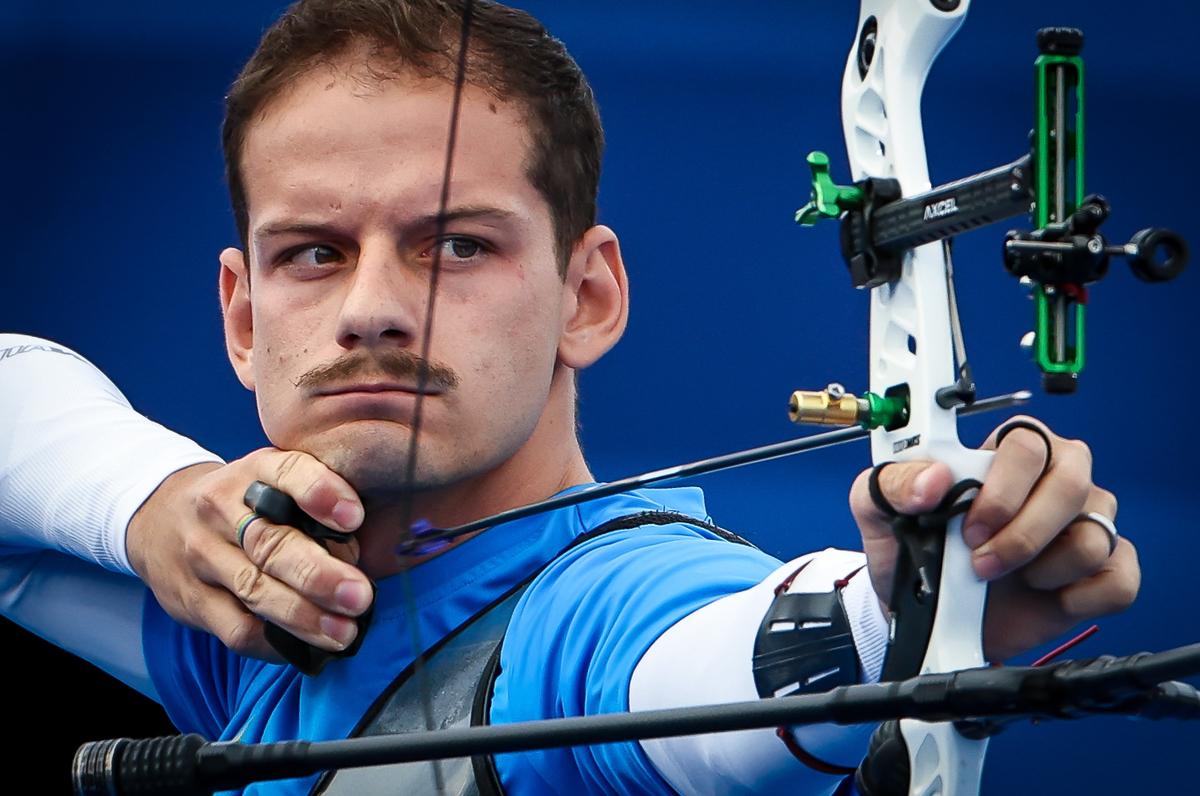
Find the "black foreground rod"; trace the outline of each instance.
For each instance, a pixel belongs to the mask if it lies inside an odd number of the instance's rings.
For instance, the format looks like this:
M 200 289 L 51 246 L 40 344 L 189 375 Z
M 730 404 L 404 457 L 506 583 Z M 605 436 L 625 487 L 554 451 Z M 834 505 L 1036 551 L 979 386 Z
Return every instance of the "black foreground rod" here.
M 896 682 L 845 686 L 823 693 L 708 706 L 598 715 L 321 742 L 294 741 L 268 744 L 208 743 L 196 735 L 135 741 L 120 739 L 88 743 L 78 750 L 72 770 L 77 795 L 106 796 L 141 794 L 209 794 L 216 790 L 243 787 L 250 782 L 305 776 L 326 770 L 729 731 L 820 723 L 857 724 L 900 718 L 940 721 L 1023 715 L 1065 719 L 1089 712 L 1142 714 L 1152 718 L 1200 719 L 1200 693 L 1187 684 L 1163 681 L 1200 674 L 1200 643 L 1160 653 L 1064 662 L 1042 667 L 990 667 L 943 674 L 930 674 Z

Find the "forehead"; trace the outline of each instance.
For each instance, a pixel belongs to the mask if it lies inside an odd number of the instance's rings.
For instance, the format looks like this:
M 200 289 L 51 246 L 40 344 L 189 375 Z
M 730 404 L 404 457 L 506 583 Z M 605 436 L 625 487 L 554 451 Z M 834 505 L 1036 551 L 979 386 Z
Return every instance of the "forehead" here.
M 345 66 L 318 66 L 296 79 L 286 92 L 272 101 L 249 129 L 242 149 L 241 168 L 251 218 L 292 213 L 321 204 L 334 210 L 389 208 L 416 214 L 431 212 L 439 203 L 446 163 L 454 88 L 448 81 L 405 73 L 387 79 L 369 78 Z M 520 215 L 549 214 L 540 196 L 528 181 L 529 133 L 525 110 L 516 103 L 499 100 L 480 87 L 465 85 L 461 99 L 450 182 L 451 202 L 498 205 Z

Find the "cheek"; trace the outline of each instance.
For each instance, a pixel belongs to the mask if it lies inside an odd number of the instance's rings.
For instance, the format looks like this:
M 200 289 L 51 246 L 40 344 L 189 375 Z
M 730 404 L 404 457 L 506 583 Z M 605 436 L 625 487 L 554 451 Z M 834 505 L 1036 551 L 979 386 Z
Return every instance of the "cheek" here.
M 296 345 L 297 339 L 275 325 L 269 325 L 273 332 L 269 334 L 256 332 L 254 355 L 254 366 L 259 392 L 278 393 L 282 386 L 289 386 L 288 381 L 289 374 L 293 382 L 299 374 L 301 359 L 309 349 L 304 344 Z M 257 329 L 269 328 L 267 324 L 262 324 Z M 290 345 L 284 345 L 284 341 L 290 341 Z
M 336 319 L 337 312 L 336 299 L 327 289 L 324 295 L 307 296 L 297 291 L 269 291 L 264 289 L 253 315 L 254 328 L 255 370 L 277 379 L 290 376 L 292 382 L 312 364 L 313 353 L 323 350 L 319 342 L 323 334 L 332 342 L 332 332 L 328 330 L 331 318 Z
M 531 378 L 545 380 L 552 369 L 558 341 L 561 306 L 561 285 L 534 285 L 522 267 L 512 278 L 490 285 L 490 290 L 479 287 L 455 296 L 447 295 L 447 304 L 455 303 L 461 319 L 459 340 L 470 341 L 466 350 L 459 351 L 472 361 L 469 370 L 482 378 L 522 380 Z M 448 306 L 444 316 L 448 328 L 435 330 L 434 338 L 435 348 L 443 348 L 450 355 L 456 336 Z
M 258 410 L 264 430 L 274 445 L 291 447 L 298 433 L 292 427 L 301 416 L 297 406 L 299 395 L 295 386 L 297 379 L 315 364 L 311 342 L 308 338 L 311 326 L 304 322 L 304 313 L 290 313 L 285 316 L 264 315 L 255 317 L 254 369 Z
M 544 298 L 540 303 L 519 295 L 498 304 L 494 299 L 466 305 L 469 320 L 463 338 L 472 341 L 470 348 L 461 352 L 467 357 L 463 375 L 476 382 L 477 390 L 464 391 L 468 400 L 477 407 L 487 407 L 486 415 L 494 419 L 501 410 L 514 418 L 540 414 L 545 402 L 555 365 L 558 336 L 557 316 L 560 309 Z M 492 311 L 485 315 L 473 310 L 490 307 Z
M 547 385 L 555 364 L 559 332 L 558 321 L 559 307 L 547 297 L 540 301 L 513 305 L 513 309 L 506 314 L 499 325 L 501 339 L 508 342 L 507 353 L 513 371 L 521 373 L 533 382 L 529 387 Z

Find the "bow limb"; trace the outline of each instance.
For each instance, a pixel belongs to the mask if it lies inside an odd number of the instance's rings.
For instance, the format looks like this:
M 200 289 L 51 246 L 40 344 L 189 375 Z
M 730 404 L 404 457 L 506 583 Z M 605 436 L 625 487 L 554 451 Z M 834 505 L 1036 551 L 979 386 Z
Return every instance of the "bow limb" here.
M 893 431 L 881 426 L 872 432 L 873 463 L 935 458 L 949 465 L 956 479 L 984 479 L 992 454 L 963 447 L 957 433 L 957 407 L 940 405 L 937 391 L 954 385 L 959 375 L 955 358 L 951 268 L 946 247 L 934 242 L 905 253 L 899 278 L 872 289 L 870 304 L 870 390 L 878 396 L 908 392 L 909 422 Z M 888 178 L 898 180 L 903 197 L 930 189 L 919 101 L 932 60 L 963 23 L 969 0 L 863 0 L 856 39 L 844 72 L 842 102 L 844 131 L 853 179 Z M 948 524 L 938 593 L 949 599 L 938 599 L 920 673 L 945 672 L 984 665 L 981 630 L 987 589 L 971 569 L 970 550 L 961 538 L 962 514 Z M 901 722 L 911 768 L 909 793 L 977 794 L 987 741 L 965 739 L 950 723 Z

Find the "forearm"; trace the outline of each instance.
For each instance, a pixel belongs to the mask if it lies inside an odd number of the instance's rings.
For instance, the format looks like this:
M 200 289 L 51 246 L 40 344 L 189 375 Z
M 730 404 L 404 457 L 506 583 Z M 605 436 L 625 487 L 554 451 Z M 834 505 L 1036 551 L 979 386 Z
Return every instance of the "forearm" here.
M 152 699 L 159 700 L 146 667 L 142 649 L 142 618 L 147 587 L 135 578 L 115 573 L 58 552 L 44 551 L 0 554 L 0 614 L 65 650 L 81 657 Z
M 120 573 L 133 574 L 125 547 L 126 530 L 135 513 L 168 475 L 201 462 L 220 462 L 219 458 L 185 438 L 138 414 L 109 379 L 72 351 L 48 341 L 22 335 L 0 334 L 0 545 L 61 550 Z
M 758 699 L 752 666 L 755 640 L 779 585 L 802 564 L 808 562 L 792 582 L 787 593 L 824 593 L 865 563 L 862 554 L 828 550 L 787 563 L 756 587 L 713 602 L 688 616 L 665 632 L 649 649 L 635 668 L 630 687 L 630 710 L 640 710 Z M 682 794 L 760 792 L 819 793 L 836 785 L 838 778 L 814 770 L 796 758 L 772 729 L 642 742 L 643 747 L 658 771 Z M 852 577 L 841 593 L 857 651 L 859 681 L 877 681 L 886 645 L 887 626 L 865 570 Z M 824 762 L 853 768 L 864 753 L 871 728 L 819 725 L 794 728 L 795 739 L 805 752 Z

